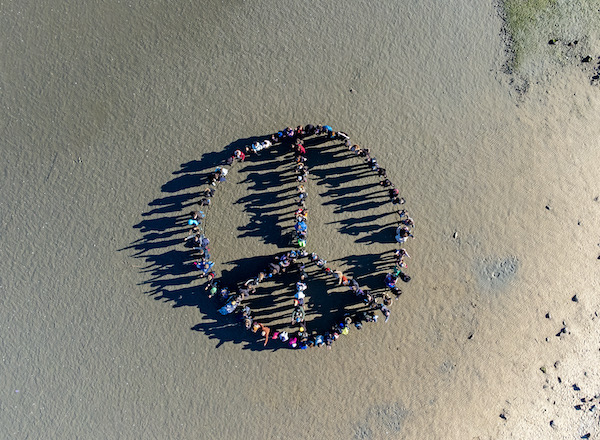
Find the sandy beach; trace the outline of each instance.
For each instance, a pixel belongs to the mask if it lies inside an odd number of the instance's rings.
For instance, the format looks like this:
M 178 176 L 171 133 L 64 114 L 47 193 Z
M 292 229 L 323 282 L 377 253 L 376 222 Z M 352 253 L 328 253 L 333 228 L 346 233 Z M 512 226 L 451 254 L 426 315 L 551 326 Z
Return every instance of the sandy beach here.
M 527 64 L 519 80 L 530 78 L 525 94 L 506 71 L 507 56 L 502 19 L 494 5 L 457 0 L 449 2 L 289 2 L 163 2 L 74 4 L 55 0 L 42 3 L 8 1 L 0 5 L 0 134 L 0 336 L 0 438 L 241 439 L 580 439 L 600 436 L 599 316 L 600 232 L 600 99 L 598 86 L 590 83 L 591 68 L 575 63 Z M 342 336 L 332 349 L 290 350 L 266 345 L 220 317 L 201 289 L 203 285 L 186 266 L 185 221 L 195 205 L 203 174 L 235 148 L 287 126 L 310 123 L 329 124 L 348 133 L 354 142 L 370 148 L 399 189 L 416 224 L 408 271 L 412 279 L 391 309 L 391 319 Z M 340 152 L 315 154 L 315 179 L 309 182 L 311 247 L 350 275 L 364 278 L 385 269 L 377 261 L 394 247 L 392 217 L 377 203 L 350 210 L 379 196 L 370 190 L 377 177 L 357 177 Z M 285 186 L 278 180 L 286 165 L 275 157 L 237 167 L 214 199 L 206 223 L 217 271 L 226 276 L 251 271 L 256 260 L 280 253 L 291 224 Z M 313 318 L 325 322 L 335 303 L 329 297 Z M 579 47 L 600 56 L 597 40 L 586 40 Z

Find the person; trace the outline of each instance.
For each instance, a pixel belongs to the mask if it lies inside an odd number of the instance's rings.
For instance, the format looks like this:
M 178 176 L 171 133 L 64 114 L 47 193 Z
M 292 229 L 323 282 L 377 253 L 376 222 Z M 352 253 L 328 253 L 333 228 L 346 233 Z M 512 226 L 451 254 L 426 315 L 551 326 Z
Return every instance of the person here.
M 338 281 L 338 285 L 348 285 L 349 282 L 347 277 L 339 270 L 335 270 L 334 272 L 333 270 L 333 274 Z
M 251 329 L 253 333 L 258 333 L 256 332 L 260 331 L 261 335 L 265 337 L 264 346 L 266 346 L 269 339 L 270 329 L 270 328 L 266 326 L 255 321 L 252 325 Z
M 315 345 L 320 348 L 321 347 L 325 344 L 323 335 L 318 334 L 318 335 L 315 336 Z
M 279 274 L 281 270 L 281 266 L 279 264 L 275 263 L 269 263 L 269 271 L 271 275 L 275 275 Z
M 405 243 L 409 237 L 414 238 L 409 229 L 405 226 L 399 226 L 396 231 L 396 241 L 399 243 Z
M 301 324 L 304 322 L 305 318 L 305 314 L 304 309 L 300 306 L 296 306 L 292 314 L 292 324 Z
M 382 305 L 378 306 L 385 317 L 385 323 L 386 321 L 386 324 L 389 319 L 391 313 L 389 309 L 389 308 L 382 304 Z
M 282 331 L 281 333 L 280 331 L 279 337 L 280 341 L 285 342 L 286 342 L 290 339 L 289 338 L 288 332 L 284 331 Z
M 394 286 L 392 289 L 391 289 L 395 296 L 395 298 L 397 301 L 402 293 L 402 291 L 401 289 Z
M 395 251 L 395 256 L 397 259 L 401 259 L 405 257 L 411 258 L 410 256 L 404 248 L 401 248 Z
M 401 224 L 411 227 L 414 227 L 415 225 L 414 221 L 411 217 L 407 216 L 401 220 L 400 221 Z
M 208 187 L 202 191 L 201 194 L 202 196 L 207 197 L 213 197 L 215 193 L 215 189 L 213 188 Z
M 340 131 L 338 131 L 336 135 L 336 138 L 342 140 L 347 141 L 351 138 L 345 133 Z
M 232 313 L 237 307 L 237 301 L 233 300 L 232 301 L 228 303 L 221 307 L 218 311 L 220 314 L 225 315 Z
M 396 283 L 396 279 L 393 274 L 389 273 L 387 273 L 385 279 L 385 283 L 388 288 L 392 289 L 395 287 Z
M 303 291 L 300 290 L 296 292 L 295 296 L 294 294 L 295 301 L 294 299 L 295 306 L 304 306 L 305 302 L 305 295 Z
M 261 335 L 265 338 L 263 347 L 264 346 L 266 346 L 269 339 L 270 329 L 270 328 L 264 325 L 260 324 L 261 328 Z
M 234 153 L 235 158 L 239 160 L 240 162 L 244 162 L 245 158 L 245 152 L 244 154 L 241 150 L 237 149 Z
M 340 323 L 339 326 L 341 336 L 342 335 L 347 335 L 349 332 L 349 328 L 344 323 Z
M 238 288 L 238 292 L 240 296 L 241 294 L 242 300 L 247 299 L 250 297 L 250 290 L 248 287 L 244 287 L 242 288 Z
M 294 130 L 290 127 L 286 127 L 284 130 L 284 137 L 290 138 L 294 136 Z
M 219 282 L 217 281 L 216 280 L 216 276 L 215 272 L 211 270 L 207 275 L 207 282 L 205 286 L 204 290 L 208 290 L 214 286 Z
M 386 293 L 384 293 L 382 297 L 384 306 L 388 307 L 391 305 L 392 301 L 392 299 L 390 295 Z
M 326 332 L 324 336 L 325 342 L 327 349 L 331 349 L 332 344 L 335 340 L 335 339 L 331 333 L 327 332 Z

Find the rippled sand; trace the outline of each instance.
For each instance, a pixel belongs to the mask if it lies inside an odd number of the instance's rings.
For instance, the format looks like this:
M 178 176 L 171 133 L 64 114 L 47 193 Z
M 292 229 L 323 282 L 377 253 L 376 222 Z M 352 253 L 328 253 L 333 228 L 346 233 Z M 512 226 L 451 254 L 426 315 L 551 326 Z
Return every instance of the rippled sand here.
M 407 438 L 479 439 L 572 438 L 598 434 L 598 358 L 599 154 L 598 92 L 580 66 L 568 64 L 520 96 L 502 71 L 506 61 L 501 21 L 494 6 L 467 2 L 347 3 L 206 2 L 203 6 L 181 2 L 71 4 L 54 0 L 44 3 L 5 2 L 0 8 L 1 165 L 0 170 L 0 333 L 2 337 L 0 436 L 4 438 Z M 193 206 L 187 204 L 196 184 L 183 163 L 208 162 L 234 142 L 270 133 L 287 125 L 323 122 L 347 131 L 357 143 L 370 147 L 400 187 L 416 224 L 409 269 L 412 277 L 387 324 L 370 325 L 339 340 L 332 351 L 259 350 L 261 344 L 231 331 L 193 299 L 200 284 L 179 266 L 185 232 L 169 221 L 183 220 Z M 260 213 L 237 201 L 253 193 L 242 170 L 233 175 L 211 209 L 215 259 L 225 271 L 230 260 L 277 252 L 277 239 L 249 227 Z M 310 220 L 319 245 L 341 262 L 390 249 L 366 228 L 352 236 L 335 207 L 333 188 L 315 183 L 313 192 L 323 195 L 322 218 Z

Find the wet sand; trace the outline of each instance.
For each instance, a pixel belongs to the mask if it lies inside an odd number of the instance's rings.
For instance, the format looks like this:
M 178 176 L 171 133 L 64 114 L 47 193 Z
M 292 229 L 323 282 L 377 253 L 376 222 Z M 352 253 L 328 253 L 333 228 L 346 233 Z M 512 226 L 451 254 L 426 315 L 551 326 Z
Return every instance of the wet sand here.
M 71 5 L 55 1 L 40 5 L 5 2 L 0 10 L 1 66 L 0 269 L 0 326 L 2 338 L 0 436 L 8 438 L 445 438 L 575 438 L 598 434 L 598 309 L 600 99 L 579 66 L 563 66 L 559 74 L 529 88 L 525 99 L 517 95 L 502 70 L 505 58 L 501 21 L 493 7 L 465 2 L 402 4 L 277 4 L 270 2 L 195 5 L 162 3 Z M 194 181 L 170 186 L 192 160 L 208 162 L 234 142 L 270 133 L 287 125 L 323 122 L 347 131 L 357 143 L 371 148 L 401 190 L 417 226 L 409 251 L 411 280 L 387 324 L 370 325 L 339 340 L 332 351 L 261 350 L 259 341 L 224 338 L 235 333 L 219 326 L 214 313 L 190 300 L 201 283 L 188 279 L 176 263 L 185 233 L 169 219 L 187 216 Z M 215 260 L 227 271 L 229 261 L 277 252 L 277 241 L 247 227 L 255 214 L 239 199 L 254 193 L 243 171 L 234 174 L 211 208 Z M 331 187 L 315 183 L 315 192 L 323 196 L 321 224 L 311 218 L 316 243 L 342 262 L 353 256 L 377 255 L 389 249 L 385 243 L 372 243 L 370 229 L 354 236 L 343 229 L 344 214 L 336 213 Z

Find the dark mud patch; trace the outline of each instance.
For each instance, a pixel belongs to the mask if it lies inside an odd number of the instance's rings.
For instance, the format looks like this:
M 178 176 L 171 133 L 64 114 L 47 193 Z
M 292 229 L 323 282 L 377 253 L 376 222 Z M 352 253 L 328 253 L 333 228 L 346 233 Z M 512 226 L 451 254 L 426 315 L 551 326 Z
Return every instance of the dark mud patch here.
M 549 81 L 553 76 L 571 66 L 576 66 L 582 70 L 592 85 L 598 85 L 600 81 L 600 34 L 598 26 L 600 22 L 600 0 L 579 0 L 575 1 L 557 0 L 496 0 L 496 9 L 503 23 L 501 35 L 506 47 L 506 58 L 503 68 L 504 73 L 508 74 L 509 84 L 522 97 L 533 84 L 541 84 Z
M 480 260 L 476 263 L 476 275 L 481 286 L 487 290 L 493 291 L 497 291 L 505 288 L 513 282 L 516 277 L 520 264 L 518 259 L 514 256 L 510 256 L 503 258 L 499 258 L 491 257 Z
M 409 412 L 401 403 L 397 402 L 389 405 L 377 405 L 369 408 L 364 419 L 358 422 L 354 429 L 355 434 L 354 437 L 355 440 L 365 440 L 395 438 L 402 430 Z

